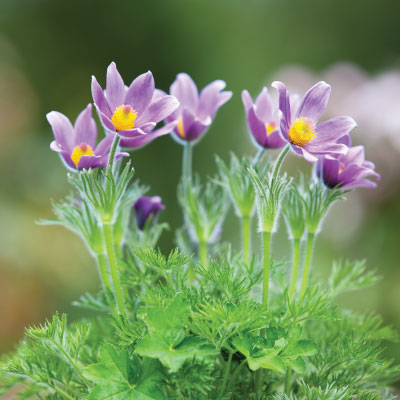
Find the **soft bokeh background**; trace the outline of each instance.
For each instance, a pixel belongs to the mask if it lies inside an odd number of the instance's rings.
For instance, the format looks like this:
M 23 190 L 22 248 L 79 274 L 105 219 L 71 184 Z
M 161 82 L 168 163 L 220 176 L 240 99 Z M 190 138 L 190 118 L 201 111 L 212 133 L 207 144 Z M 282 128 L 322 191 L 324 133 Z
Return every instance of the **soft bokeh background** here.
M 40 322 L 57 310 L 78 317 L 80 312 L 71 306 L 72 301 L 86 290 L 94 291 L 100 286 L 95 267 L 86 250 L 77 238 L 61 228 L 37 226 L 35 220 L 51 216 L 49 198 L 59 199 L 67 193 L 66 173 L 56 154 L 48 150 L 52 135 L 44 115 L 51 110 L 61 111 L 73 119 L 91 101 L 90 80 L 93 73 L 103 85 L 107 66 L 113 59 L 127 82 L 150 69 L 156 77 L 156 86 L 166 91 L 178 72 L 187 71 L 201 87 L 217 78 L 225 80 L 235 96 L 218 114 L 215 123 L 195 151 L 194 168 L 203 176 L 216 172 L 213 154 L 217 153 L 226 159 L 230 151 L 253 154 L 255 150 L 248 136 L 240 96 L 241 90 L 247 87 L 253 95 L 276 78 L 287 81 L 290 88 L 304 91 L 319 79 L 324 79 L 333 85 L 332 101 L 327 115 L 350 114 L 358 121 L 359 127 L 353 134 L 354 144 L 365 144 L 368 158 L 375 162 L 382 179 L 376 191 L 361 190 L 348 195 L 348 200 L 333 208 L 319 239 L 314 266 L 324 276 L 330 270 L 332 257 L 367 258 L 369 267 L 377 269 L 384 279 L 377 287 L 343 298 L 342 302 L 353 309 L 379 311 L 387 322 L 400 327 L 400 259 L 399 255 L 400 189 L 400 3 L 395 0 L 141 0 L 97 1 L 91 0 L 0 0 L 0 353 L 10 350 L 23 334 L 25 326 Z M 167 135 L 132 155 L 138 178 L 152 187 L 151 194 L 160 194 L 168 208 L 161 218 L 175 228 L 181 224 L 181 214 L 176 201 L 176 187 L 180 172 L 181 148 Z M 302 160 L 292 157 L 287 166 L 294 172 L 309 168 Z M 236 219 L 230 213 L 226 232 L 238 232 Z M 174 245 L 173 236 L 163 235 L 160 247 L 167 249 Z M 400 360 L 398 345 L 391 345 L 387 352 Z M 225 233 L 224 239 L 238 240 Z

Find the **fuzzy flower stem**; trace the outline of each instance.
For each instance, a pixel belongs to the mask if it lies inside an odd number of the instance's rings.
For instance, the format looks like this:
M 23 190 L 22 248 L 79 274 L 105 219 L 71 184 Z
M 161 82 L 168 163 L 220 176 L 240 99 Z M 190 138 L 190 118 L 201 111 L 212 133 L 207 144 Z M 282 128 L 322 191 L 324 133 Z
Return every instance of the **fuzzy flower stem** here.
M 182 177 L 184 184 L 188 184 L 190 186 L 192 182 L 192 162 L 193 146 L 191 142 L 187 140 L 184 145 L 183 155 L 182 166 Z
M 110 297 L 110 293 L 112 293 L 112 287 L 110 283 L 108 270 L 107 269 L 107 262 L 106 258 L 104 254 L 97 254 L 96 257 L 97 262 L 101 277 L 106 296 L 109 303 L 111 307 L 114 307 L 114 302 L 111 296 Z
M 291 285 L 289 291 L 289 298 L 292 299 L 295 293 L 297 280 L 298 269 L 300 254 L 300 239 L 298 238 L 294 238 L 293 241 L 293 265 L 292 276 Z
M 115 155 L 119 144 L 120 138 L 121 137 L 117 134 L 116 134 L 113 141 L 109 154 L 109 157 L 107 167 L 107 172 L 110 173 L 111 173 L 114 165 Z
M 280 153 L 275 162 L 273 171 L 272 176 L 271 185 L 272 185 L 278 175 L 282 164 L 286 156 L 290 149 L 290 145 L 289 144 L 285 146 Z
M 103 237 L 108 259 L 108 262 L 112 279 L 114 289 L 114 293 L 117 304 L 117 309 L 119 314 L 126 318 L 127 317 L 126 312 L 123 295 L 118 269 L 117 260 L 115 251 L 113 238 L 112 225 L 108 223 L 103 223 L 102 226 L 103 233 Z
M 254 166 L 258 164 L 258 163 L 261 159 L 265 151 L 265 149 L 264 148 L 260 148 L 256 154 L 252 162 L 253 167 Z
M 198 254 L 199 260 L 202 266 L 206 269 L 208 269 L 208 247 L 207 242 L 201 241 L 198 245 Z
M 269 284 L 270 262 L 270 254 L 271 240 L 272 232 L 262 232 L 263 254 L 263 280 L 262 299 L 262 303 L 266 308 L 268 307 L 269 289 Z
M 250 263 L 251 249 L 251 216 L 242 215 L 241 219 L 242 225 L 242 236 L 243 252 L 244 262 L 248 267 Z
M 226 364 L 226 367 L 221 388 L 219 392 L 219 398 L 222 398 L 223 395 L 225 390 L 228 378 L 230 372 L 233 353 L 234 352 L 230 351 L 229 354 L 228 360 Z
M 311 263 L 315 237 L 315 233 L 311 232 L 308 232 L 307 239 L 306 249 L 305 264 L 303 274 L 301 289 L 300 294 L 300 298 L 301 300 L 304 296 L 307 286 L 309 271 Z

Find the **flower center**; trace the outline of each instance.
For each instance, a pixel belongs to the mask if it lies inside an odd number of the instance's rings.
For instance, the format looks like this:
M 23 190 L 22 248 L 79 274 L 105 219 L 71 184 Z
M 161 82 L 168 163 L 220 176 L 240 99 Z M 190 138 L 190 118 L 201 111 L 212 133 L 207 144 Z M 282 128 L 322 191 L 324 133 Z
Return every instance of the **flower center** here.
M 122 105 L 116 108 L 111 120 L 117 131 L 129 130 L 134 128 L 136 118 L 137 114 L 136 114 L 135 110 L 133 110 L 131 106 L 127 105 Z
M 177 127 L 179 135 L 182 139 L 185 139 L 186 137 L 183 126 L 183 121 L 181 117 L 178 122 Z
M 82 156 L 93 155 L 94 155 L 94 152 L 91 146 L 85 143 L 81 143 L 81 144 L 75 147 L 71 155 L 71 159 L 77 168 L 77 166 Z
M 289 130 L 289 136 L 290 142 L 294 144 L 302 147 L 315 138 L 316 134 L 313 121 L 307 118 L 302 117 L 296 119 L 291 126 Z
M 275 130 L 276 126 L 274 122 L 269 122 L 271 123 L 266 123 L 265 125 L 267 136 L 268 136 Z
M 339 162 L 339 167 L 338 174 L 341 174 L 343 172 L 345 165 L 341 162 Z

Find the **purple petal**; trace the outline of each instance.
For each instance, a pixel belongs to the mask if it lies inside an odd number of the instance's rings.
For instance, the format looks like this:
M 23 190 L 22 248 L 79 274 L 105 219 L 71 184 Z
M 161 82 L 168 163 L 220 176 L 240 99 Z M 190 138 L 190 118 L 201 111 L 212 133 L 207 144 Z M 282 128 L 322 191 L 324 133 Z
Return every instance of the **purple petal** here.
M 343 161 L 347 164 L 356 164 L 361 165 L 364 163 L 365 159 L 365 152 L 364 147 L 360 145 L 361 146 L 357 146 L 351 147 L 346 155 L 343 159 Z
M 303 98 L 297 111 L 297 118 L 302 117 L 308 118 L 316 122 L 317 122 L 325 110 L 328 102 L 331 90 L 330 86 L 325 82 L 321 81 L 315 85 L 310 89 L 308 91 Z
M 232 96 L 232 92 L 228 91 L 220 92 L 225 88 L 226 84 L 223 80 L 216 80 L 203 88 L 200 94 L 199 102 L 197 110 L 198 117 L 204 120 L 208 117 L 213 118 L 218 109 L 219 108 L 228 101 L 229 101 Z
M 110 149 L 112 145 L 113 141 L 116 135 L 111 133 L 107 135 L 100 141 L 95 150 L 95 154 L 100 155 L 105 155 Z
M 247 114 L 249 110 L 253 105 L 253 100 L 250 94 L 247 90 L 243 90 L 241 96 L 244 107 L 246 114 Z
M 200 138 L 206 131 L 211 123 L 211 120 L 205 121 L 195 120 L 190 126 L 189 130 L 186 134 L 186 140 L 189 141 L 194 141 Z
M 260 120 L 264 123 L 272 122 L 271 121 L 273 112 L 272 109 L 272 101 L 268 91 L 266 87 L 263 87 L 262 91 L 260 93 L 256 99 L 255 104 L 256 108 L 255 109 L 256 114 Z
M 93 100 L 95 104 L 100 110 L 103 113 L 109 118 L 111 118 L 112 114 L 110 107 L 106 98 L 103 90 L 99 84 L 94 76 L 92 76 L 92 81 L 91 88 Z
M 142 147 L 149 143 L 160 136 L 170 133 L 176 125 L 176 121 L 171 123 L 167 124 L 159 129 L 145 135 L 139 137 L 131 138 L 122 138 L 120 142 L 120 146 L 126 149 L 134 149 Z
M 315 138 L 319 141 L 336 141 L 340 138 L 346 135 L 353 129 L 357 126 L 355 122 L 352 118 L 348 117 L 336 117 L 321 123 L 316 128 L 317 137 Z M 344 141 L 348 142 L 347 137 Z
M 281 81 L 276 81 L 271 84 L 278 91 L 279 99 L 279 108 L 281 112 L 281 127 L 283 127 L 282 132 L 286 138 L 287 136 L 287 132 L 291 123 L 291 110 L 290 106 L 289 95 L 285 85 Z
M 150 103 L 153 97 L 155 86 L 154 79 L 152 74 L 149 70 L 148 72 L 141 75 L 136 78 L 132 83 L 128 89 L 125 100 L 125 104 L 129 104 L 136 111 L 137 115 L 141 115 Z
M 87 144 L 94 148 L 96 144 L 97 138 L 97 127 L 95 122 L 92 116 L 92 106 L 90 103 L 78 116 L 75 122 L 75 127 L 74 125 L 75 133 L 75 140 L 76 144 L 86 143 Z
M 52 111 L 47 114 L 46 117 L 52 128 L 55 140 L 58 146 L 64 151 L 71 153 L 75 145 L 75 132 L 73 127 L 71 123 L 67 117 L 60 112 Z
M 146 132 L 139 128 L 132 128 L 134 129 L 119 131 L 118 133 L 121 137 L 132 138 L 141 136 L 146 135 Z
M 305 144 L 303 148 L 307 151 L 313 154 L 318 155 L 335 154 L 339 155 L 341 154 L 345 154 L 348 152 L 348 148 L 346 145 L 339 143 L 335 143 L 329 142 L 331 143 L 317 142 L 316 139 Z
M 179 107 L 179 103 L 177 99 L 173 96 L 164 96 L 152 103 L 150 105 L 146 110 L 144 114 L 138 118 L 136 122 L 136 126 L 139 127 L 149 122 L 158 122 L 164 119 L 170 115 L 173 111 Z
M 115 127 L 109 118 L 103 113 L 102 113 L 100 109 L 95 105 L 96 106 L 96 110 L 103 126 L 108 132 L 115 133 L 116 131 Z
M 118 71 L 114 62 L 112 62 L 109 66 L 107 70 L 106 89 L 106 97 L 110 106 L 111 112 L 112 114 L 118 106 L 124 104 L 126 91 L 124 83 L 122 78 Z
M 175 80 L 170 87 L 170 94 L 176 97 L 181 104 L 183 106 L 189 109 L 194 112 L 197 107 L 199 99 L 198 90 L 196 85 L 192 79 L 187 73 L 181 73 L 177 75 Z

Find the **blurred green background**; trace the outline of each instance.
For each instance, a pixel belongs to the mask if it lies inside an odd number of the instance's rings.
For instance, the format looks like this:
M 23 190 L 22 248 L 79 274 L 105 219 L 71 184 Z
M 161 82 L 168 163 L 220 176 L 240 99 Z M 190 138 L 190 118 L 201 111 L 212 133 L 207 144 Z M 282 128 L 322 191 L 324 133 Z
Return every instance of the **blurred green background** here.
M 348 195 L 348 200 L 334 206 L 318 241 L 313 269 L 323 277 L 328 273 L 334 258 L 367 258 L 369 267 L 377 269 L 384 279 L 377 287 L 340 299 L 351 309 L 379 311 L 387 322 L 400 328 L 400 260 L 399 256 L 400 188 L 400 122 L 400 31 L 399 27 L 400 3 L 395 0 L 143 0 L 96 1 L 89 0 L 0 0 L 0 353 L 10 350 L 23 334 L 25 326 L 40 322 L 57 310 L 76 317 L 80 314 L 70 303 L 85 291 L 96 291 L 99 283 L 94 264 L 80 240 L 61 228 L 36 226 L 35 220 L 51 216 L 50 198 L 58 200 L 68 192 L 66 173 L 57 155 L 49 150 L 52 134 L 45 118 L 47 112 L 57 109 L 73 119 L 91 101 L 90 84 L 92 74 L 104 85 L 107 65 L 114 60 L 127 84 L 139 74 L 151 69 L 158 87 L 166 91 L 178 72 L 188 72 L 200 88 L 214 79 L 224 79 L 235 95 L 219 112 L 211 129 L 195 149 L 194 168 L 202 177 L 216 172 L 214 157 L 216 153 L 226 159 L 230 152 L 255 154 L 255 150 L 248 136 L 240 94 L 245 87 L 254 95 L 273 79 L 287 79 L 290 87 L 304 90 L 321 77 L 333 84 L 332 111 L 353 115 L 352 109 L 363 120 L 353 137 L 356 144 L 366 144 L 368 158 L 375 162 L 382 179 L 376 191 L 361 190 Z M 176 199 L 176 186 L 179 180 L 182 148 L 166 135 L 131 156 L 139 179 L 152 187 L 150 194 L 161 194 L 167 209 L 160 218 L 170 223 L 172 229 L 181 226 L 181 214 Z M 238 223 L 230 211 L 224 238 L 237 242 Z M 286 166 L 293 172 L 310 169 L 303 160 L 291 157 Z M 166 250 L 174 245 L 173 235 L 164 234 L 160 246 Z M 283 257 L 291 257 L 285 246 L 284 229 L 281 225 L 280 252 Z M 400 360 L 398 345 L 391 345 L 387 351 Z M 341 67 L 333 67 L 339 62 L 347 62 Z

